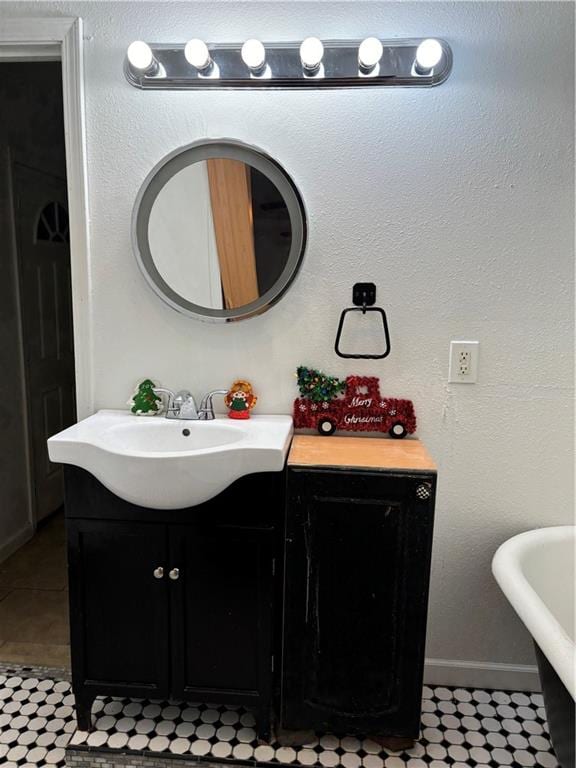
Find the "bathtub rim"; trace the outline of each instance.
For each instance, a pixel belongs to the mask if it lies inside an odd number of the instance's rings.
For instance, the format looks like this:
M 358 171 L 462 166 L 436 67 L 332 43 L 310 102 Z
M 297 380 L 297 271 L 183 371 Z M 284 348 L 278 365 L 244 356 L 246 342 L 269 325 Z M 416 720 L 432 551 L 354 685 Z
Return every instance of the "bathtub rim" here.
M 540 544 L 576 538 L 576 525 L 565 525 L 535 529 L 518 534 L 501 544 L 492 560 L 492 572 L 499 586 L 511 605 L 566 687 L 572 698 L 576 700 L 575 643 L 525 577 L 522 568 L 522 560 L 526 553 L 537 548 Z

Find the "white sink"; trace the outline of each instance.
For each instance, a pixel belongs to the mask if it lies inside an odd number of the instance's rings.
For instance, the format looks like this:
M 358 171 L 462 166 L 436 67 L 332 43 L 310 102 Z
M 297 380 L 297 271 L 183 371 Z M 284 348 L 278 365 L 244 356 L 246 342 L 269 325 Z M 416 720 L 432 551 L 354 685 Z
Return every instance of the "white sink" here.
M 137 417 L 126 411 L 103 410 L 48 439 L 48 450 L 51 461 L 78 466 L 87 470 L 111 491 L 128 502 L 152 509 L 178 509 L 199 504 L 213 498 L 241 476 L 259 472 L 281 471 L 284 466 L 293 431 L 291 416 L 254 416 L 244 421 L 235 421 L 220 416 L 212 421 L 170 420 L 160 417 Z

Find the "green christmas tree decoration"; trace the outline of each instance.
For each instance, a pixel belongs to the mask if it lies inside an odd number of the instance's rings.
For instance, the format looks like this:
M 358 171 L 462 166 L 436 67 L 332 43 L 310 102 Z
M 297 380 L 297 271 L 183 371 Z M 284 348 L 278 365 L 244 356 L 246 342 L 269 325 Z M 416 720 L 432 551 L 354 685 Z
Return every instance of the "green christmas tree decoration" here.
M 159 403 L 161 404 L 161 397 L 154 392 L 155 384 L 149 379 L 145 379 L 138 387 L 131 401 L 131 412 L 138 415 L 157 413 L 161 410 Z
M 325 375 L 318 370 L 301 366 L 297 368 L 297 378 L 298 386 L 301 396 L 309 399 L 315 402 L 329 401 L 333 399 L 340 393 L 344 392 L 346 388 L 346 383 L 335 377 Z

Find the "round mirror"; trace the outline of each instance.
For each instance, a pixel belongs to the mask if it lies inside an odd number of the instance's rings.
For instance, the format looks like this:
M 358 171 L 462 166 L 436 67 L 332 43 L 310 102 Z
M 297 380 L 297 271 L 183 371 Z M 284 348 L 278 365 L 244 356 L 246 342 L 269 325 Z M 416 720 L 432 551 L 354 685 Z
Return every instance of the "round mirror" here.
M 282 296 L 296 275 L 304 252 L 306 237 L 305 214 L 301 198 L 292 180 L 275 161 L 248 146 L 230 141 L 210 141 L 192 145 L 169 155 L 149 174 L 137 198 L 133 218 L 133 236 L 138 262 L 150 286 L 173 308 L 200 319 L 229 321 L 249 317 L 264 311 Z

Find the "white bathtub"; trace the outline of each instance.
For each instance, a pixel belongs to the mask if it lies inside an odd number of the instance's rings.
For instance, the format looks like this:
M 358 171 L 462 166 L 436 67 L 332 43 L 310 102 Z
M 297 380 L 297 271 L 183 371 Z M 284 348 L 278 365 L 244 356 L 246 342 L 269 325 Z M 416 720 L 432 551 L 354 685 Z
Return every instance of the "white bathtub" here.
M 535 642 L 540 674 L 551 734 L 559 760 L 565 768 L 574 764 L 574 701 L 576 697 L 575 593 L 575 564 L 576 526 L 560 526 L 533 530 L 515 536 L 500 546 L 492 560 L 492 571 L 499 585 Z

